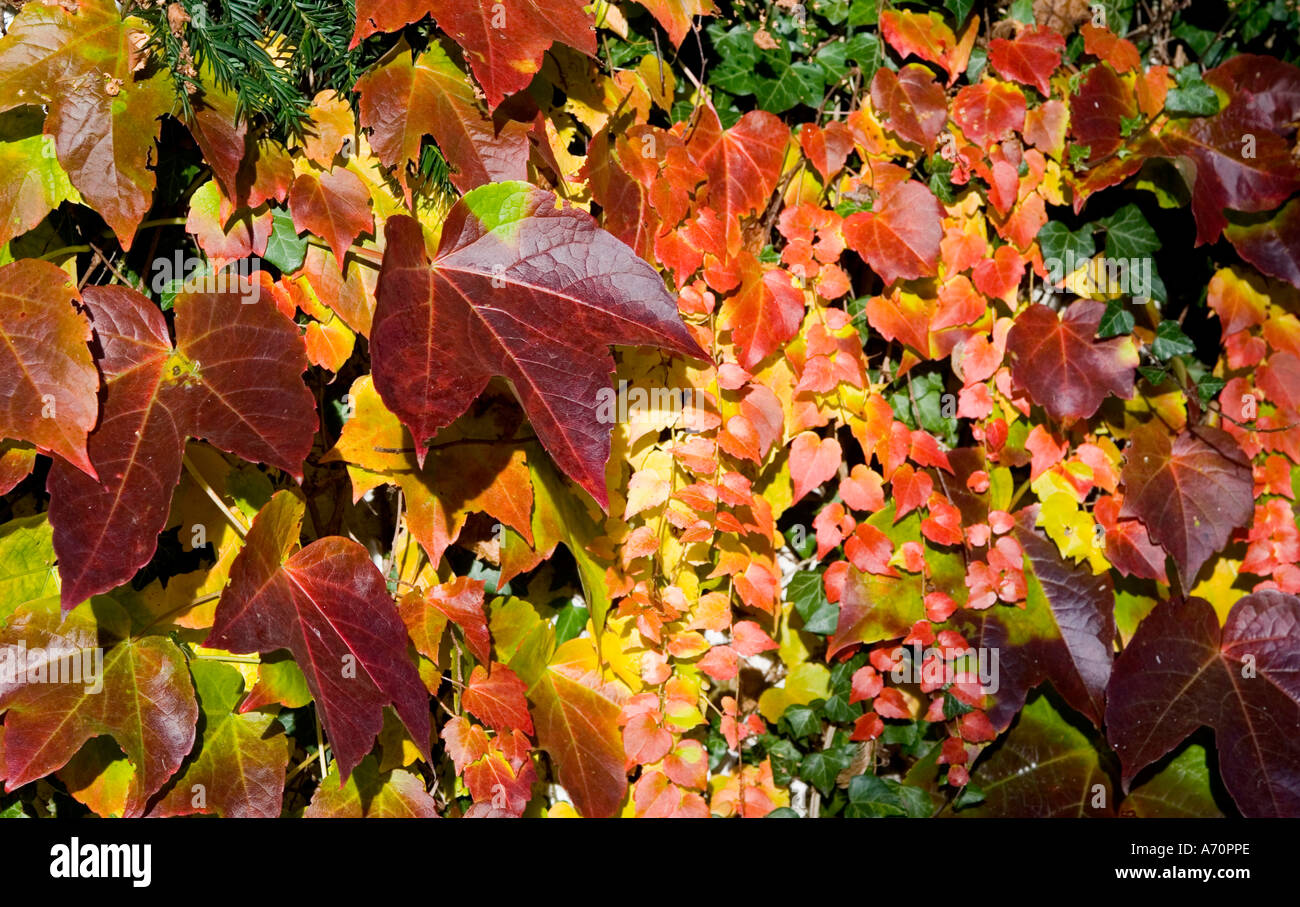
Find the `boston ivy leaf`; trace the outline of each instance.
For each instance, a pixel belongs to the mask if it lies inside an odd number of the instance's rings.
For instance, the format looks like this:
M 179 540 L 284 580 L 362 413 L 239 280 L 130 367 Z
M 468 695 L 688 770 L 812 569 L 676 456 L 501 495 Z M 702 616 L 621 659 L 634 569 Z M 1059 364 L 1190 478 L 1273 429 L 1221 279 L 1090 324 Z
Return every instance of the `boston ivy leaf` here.
M 1300 740 L 1293 730 L 1300 722 L 1300 689 L 1295 668 L 1295 653 L 1300 650 L 1300 599 L 1275 591 L 1262 591 L 1243 597 L 1232 607 L 1222 628 L 1214 608 L 1201 598 L 1162 602 L 1147 616 L 1117 659 L 1108 693 L 1106 721 L 1109 740 L 1121 759 L 1123 781 L 1126 791 L 1141 770 L 1176 747 L 1199 726 L 1214 728 L 1220 777 L 1245 816 L 1300 816 Z
M 345 779 L 370 749 L 383 724 L 382 706 L 393 705 L 423 756 L 429 759 L 430 721 L 426 693 L 415 666 L 407 657 L 407 633 L 381 574 L 364 547 L 348 539 L 328 537 L 295 552 L 305 506 L 288 492 L 278 492 L 254 520 L 244 547 L 233 564 L 206 645 L 237 653 L 266 652 L 288 648 L 302 670 L 320 711 L 321 719 Z
M 645 7 L 665 29 L 674 47 L 679 46 L 689 31 L 694 17 L 714 14 L 715 6 L 712 0 L 638 0 L 641 6 Z
M 550 663 L 527 694 L 532 703 L 539 744 L 557 763 L 559 781 L 574 799 L 574 806 L 587 818 L 608 818 L 616 812 L 627 790 L 623 741 L 618 722 L 623 695 L 616 684 L 602 681 L 595 647 L 590 637 L 568 641 L 556 651 Z
M 356 5 L 357 23 L 350 46 L 354 47 L 371 34 L 397 30 L 431 13 L 440 28 L 464 48 L 467 59 L 486 96 L 489 106 L 495 109 L 507 95 L 526 87 L 541 66 L 543 56 L 554 41 L 566 44 L 592 56 L 597 48 L 592 18 L 584 10 L 583 0 L 400 0 L 359 0 Z
M 435 802 L 417 775 L 401 769 L 380 773 L 374 756 L 365 756 L 344 783 L 340 783 L 338 760 L 333 762 L 328 773 L 316 790 L 304 814 L 305 818 L 433 818 L 438 816 Z
M 501 731 L 517 728 L 528 734 L 533 734 L 533 723 L 527 708 L 525 685 L 515 673 L 505 665 L 493 662 L 490 672 L 481 665 L 474 667 L 462 698 L 465 708 L 494 730 Z
M 160 127 L 158 118 L 172 109 L 176 95 L 169 72 L 142 59 L 135 42 L 146 33 L 144 20 L 133 17 L 124 20 L 113 0 L 88 0 L 71 9 L 65 4 L 37 2 L 24 5 L 0 44 L 0 112 L 22 104 L 48 103 L 44 132 L 54 138 L 59 162 L 86 201 L 96 209 L 113 230 L 124 248 L 129 248 L 137 226 L 151 205 L 156 176 L 149 168 Z M 1 178 L 24 178 L 22 173 L 7 172 Z
M 155 816 L 175 816 L 199 813 L 242 818 L 274 818 L 280 816 L 286 769 L 292 747 L 285 735 L 268 733 L 275 722 L 274 716 L 260 713 L 246 715 L 234 713 L 243 695 L 243 678 L 234 667 L 219 662 L 194 660 L 190 668 L 203 717 L 202 735 L 198 748 L 149 814 Z
M 989 63 L 1002 77 L 1035 87 L 1045 97 L 1051 94 L 1049 79 L 1059 64 L 1065 47 L 1065 40 L 1058 31 L 1042 26 L 1035 26 L 1021 32 L 1014 39 L 998 38 L 991 41 L 989 47 Z
M 1275 214 L 1265 219 L 1254 219 L 1247 223 L 1230 223 L 1224 233 L 1241 257 L 1267 275 L 1285 280 L 1300 288 L 1300 199 L 1293 199 Z
M 361 179 L 345 167 L 337 167 L 322 173 L 309 172 L 300 174 L 291 187 L 288 199 L 295 229 L 300 233 L 311 232 L 326 239 L 341 269 L 346 252 L 360 234 L 374 231 L 374 221 L 370 209 L 370 195 Z
M 0 437 L 24 440 L 57 455 L 90 476 L 96 475 L 87 451 L 87 434 L 97 423 L 99 379 L 88 344 L 92 334 L 85 317 L 76 309 L 77 289 L 66 273 L 51 263 L 30 259 L 22 259 L 0 267 L 0 374 L 0 382 L 6 389 L 0 408 Z
M 1053 706 L 1047 696 L 1039 696 L 1025 707 L 1005 738 L 992 746 L 975 766 L 972 775 L 985 795 L 983 802 L 972 808 L 957 810 L 956 817 L 995 818 L 1097 817 L 1114 815 L 1114 800 L 1110 778 L 1101 764 L 1099 752 L 1087 736 L 1070 724 Z
M 1121 803 L 1121 813 L 1126 816 L 1133 815 L 1139 818 L 1220 818 L 1224 815 L 1213 797 L 1209 756 L 1204 747 L 1190 743 L 1175 758 L 1128 794 Z
M 887 118 L 886 124 L 901 137 L 920 146 L 929 154 L 933 153 L 935 142 L 947 121 L 947 99 L 942 85 L 933 78 L 929 69 L 919 64 L 908 64 L 896 74 L 890 69 L 882 68 L 877 71 L 871 82 L 872 105 Z
M 129 618 L 113 600 L 96 599 L 61 618 L 57 599 L 51 598 L 20 606 L 0 631 L 0 648 L 17 672 L 0 672 L 0 711 L 5 713 L 2 775 L 8 792 L 57 770 L 67 763 L 88 740 L 101 735 L 112 736 L 134 767 L 123 814 L 140 817 L 149 799 L 175 773 L 194 744 L 198 708 L 182 652 L 170 639 L 159 635 L 129 638 Z M 51 682 L 57 670 L 62 681 Z M 11 659 L 22 658 L 21 666 Z
M 266 462 L 299 476 L 316 428 L 315 402 L 300 378 L 307 365 L 304 348 L 296 327 L 267 299 L 251 300 L 239 292 L 183 292 L 175 301 L 177 344 L 173 349 L 164 317 L 155 305 L 135 291 L 120 286 L 88 287 L 84 295 L 101 352 L 99 364 L 108 386 L 102 419 L 90 437 L 89 452 L 99 474 L 98 482 L 56 460 L 49 477 L 50 515 L 63 583 L 62 595 L 65 609 L 129 580 L 153 555 L 180 472 L 185 439 L 194 436 L 253 462 Z
M 371 145 L 379 159 L 391 167 L 418 160 L 423 136 L 432 134 L 451 168 L 450 180 L 462 193 L 490 182 L 525 179 L 528 154 L 527 124 L 509 120 L 498 130 L 491 119 L 481 109 L 473 87 L 441 43 L 434 43 L 413 63 L 409 46 L 403 40 L 378 64 L 367 71 L 358 82 L 360 125 L 372 128 Z
M 728 253 L 735 255 L 742 246 L 740 218 L 763 211 L 779 180 L 789 138 L 789 130 L 777 117 L 765 111 L 752 111 L 744 115 L 733 127 L 724 131 L 716 110 L 710 105 L 702 109 L 687 146 L 691 158 L 707 176 L 707 203 L 722 220 L 725 227 Z
M 685 329 L 658 273 L 617 239 L 598 228 L 587 213 L 556 205 L 555 196 L 521 183 L 500 183 L 473 190 L 457 203 L 447 217 L 432 265 L 428 262 L 420 223 L 406 216 L 390 217 L 371 339 L 375 386 L 385 403 L 411 431 L 421 462 L 435 433 L 463 412 L 496 374 L 510 380 L 538 436 L 559 466 L 604 506 L 607 502 L 603 468 L 610 451 L 610 427 L 598 422 L 599 395 L 615 365 L 607 350 L 610 344 L 655 345 L 690 356 L 705 356 Z
M 52 211 L 65 201 L 80 202 L 80 196 L 57 161 L 52 138 L 41 133 L 42 121 L 38 108 L 27 106 L 0 115 L 0 246 L 34 228 Z
M 1030 305 L 1019 314 L 1007 338 L 1007 350 L 1012 360 L 1012 376 L 1054 419 L 1069 420 L 1091 417 L 1110 393 L 1125 399 L 1133 397 L 1134 372 L 1139 360 L 1136 347 L 1130 336 L 1096 340 L 1105 305 L 1094 300 L 1079 300 L 1069 306 L 1062 319 L 1049 307 L 1039 304 Z
M 895 184 L 883 191 L 876 200 L 872 210 L 853 214 L 845 220 L 843 227 L 845 240 L 849 247 L 862 256 L 887 285 L 899 278 L 909 279 L 935 275 L 943 232 L 942 221 L 943 210 L 933 193 L 924 185 L 912 179 Z
M 0 626 L 11 612 L 20 605 L 57 594 L 59 583 L 54 554 L 51 529 L 45 514 L 13 520 L 0 526 Z
M 1028 514 L 1014 532 L 1023 550 L 1026 587 L 1025 608 L 999 604 L 985 610 L 961 610 L 949 621 L 973 647 L 998 652 L 997 690 L 986 712 L 999 732 L 1009 726 L 1030 690 L 1047 679 L 1066 702 L 1100 727 L 1106 688 L 1110 676 L 1114 635 L 1113 588 L 1109 575 L 1095 576 L 1086 564 L 1078 565 L 1063 558 L 1053 543 L 1025 525 L 1034 517 Z
M 1190 587 L 1203 564 L 1226 545 L 1232 531 L 1249 523 L 1253 513 L 1253 488 L 1250 462 L 1232 437 L 1222 430 L 1204 426 L 1189 428 L 1172 437 L 1157 421 L 1136 429 L 1131 439 L 1122 476 L 1125 496 L 1119 517 L 1136 517 L 1144 524 L 1152 540 L 1163 547 L 1175 560 L 1185 589 Z

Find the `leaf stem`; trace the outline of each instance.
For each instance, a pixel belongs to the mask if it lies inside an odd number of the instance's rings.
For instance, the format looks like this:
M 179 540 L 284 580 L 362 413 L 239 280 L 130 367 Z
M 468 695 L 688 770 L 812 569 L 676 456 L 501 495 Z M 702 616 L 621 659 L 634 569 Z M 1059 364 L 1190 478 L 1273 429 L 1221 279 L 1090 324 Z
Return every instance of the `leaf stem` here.
M 243 522 L 225 503 L 199 471 L 187 452 L 183 457 L 184 468 L 224 515 L 231 526 L 242 539 L 246 539 L 248 530 Z

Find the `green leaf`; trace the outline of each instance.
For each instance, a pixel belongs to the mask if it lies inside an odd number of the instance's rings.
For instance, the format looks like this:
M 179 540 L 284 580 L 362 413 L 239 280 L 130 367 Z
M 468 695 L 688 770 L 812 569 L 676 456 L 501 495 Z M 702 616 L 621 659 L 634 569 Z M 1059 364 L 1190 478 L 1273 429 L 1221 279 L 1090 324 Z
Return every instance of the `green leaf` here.
M 555 628 L 556 646 L 560 645 L 580 635 L 585 628 L 589 615 L 589 610 L 585 607 L 574 603 L 570 603 L 558 611 Z
M 1061 221 L 1049 221 L 1039 231 L 1037 238 L 1045 261 L 1053 259 L 1064 262 L 1072 260 L 1078 265 L 1095 254 L 1096 248 L 1092 225 L 1086 225 L 1073 232 Z
M 1014 21 L 1029 24 L 1034 24 L 1034 19 L 1033 4 L 1032 0 L 1014 0 L 1008 12 L 1008 18 Z
M 1167 94 L 1165 105 L 1166 112 L 1176 116 L 1210 116 L 1218 112 L 1219 102 L 1214 90 L 1202 80 L 1199 64 L 1191 64 L 1175 71 L 1176 88 L 1170 90 Z
M 767 818 L 802 818 L 799 813 L 789 807 L 778 807 L 764 817 Z
M 45 514 L 17 519 L 0 526 L 0 626 L 4 625 L 14 610 L 22 604 L 58 594 L 59 582 L 52 542 L 52 531 Z
M 797 740 L 821 734 L 821 722 L 814 709 L 806 705 L 790 705 L 782 716 L 782 722 L 787 725 L 791 733 Z
M 852 0 L 849 10 L 847 23 L 849 27 L 854 29 L 864 26 L 875 26 L 878 21 L 878 5 L 877 0 Z
M 1099 324 L 1098 337 L 1107 338 L 1131 333 L 1135 325 L 1135 319 L 1132 313 L 1128 312 L 1121 300 L 1110 300 L 1106 305 L 1106 309 Z
M 1153 354 L 1161 361 L 1168 361 L 1175 356 L 1191 354 L 1195 352 L 1195 344 L 1190 340 L 1176 321 L 1165 320 L 1158 325 L 1152 345 Z
M 307 251 L 307 241 L 305 237 L 300 237 L 294 227 L 291 214 L 284 208 L 275 208 L 273 212 L 273 229 L 267 243 L 263 259 L 285 274 L 290 274 L 301 268 Z
M 1217 818 L 1223 815 L 1213 796 L 1211 788 L 1211 777 L 1206 750 L 1200 744 L 1190 744 L 1150 778 L 1134 788 L 1121 804 L 1121 813 L 1127 814 L 1131 812 L 1142 818 Z
M 1129 259 L 1146 257 L 1161 248 L 1161 242 L 1137 204 L 1128 203 L 1114 213 L 1098 222 L 1106 231 L 1105 250 L 1108 258 Z
M 964 24 L 974 6 L 974 0 L 943 0 L 943 5 L 953 17 L 956 23 L 959 27 Z

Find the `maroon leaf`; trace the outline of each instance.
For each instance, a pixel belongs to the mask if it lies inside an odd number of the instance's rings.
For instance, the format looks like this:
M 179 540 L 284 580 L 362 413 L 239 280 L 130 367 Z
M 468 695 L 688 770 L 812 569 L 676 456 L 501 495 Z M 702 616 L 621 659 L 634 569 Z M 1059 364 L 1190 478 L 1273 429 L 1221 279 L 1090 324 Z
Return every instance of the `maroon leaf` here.
M 1126 399 L 1132 397 L 1138 354 L 1130 336 L 1096 341 L 1096 333 L 1106 306 L 1094 300 L 1078 300 L 1069 307 L 1060 319 L 1052 309 L 1040 304 L 1031 305 L 1020 313 L 1007 338 L 1007 349 L 1012 361 L 1012 376 L 1054 419 L 1067 420 L 1090 417 L 1096 412 L 1107 395 L 1112 393 Z
M 1125 496 L 1119 517 L 1138 517 L 1152 539 L 1173 557 L 1185 588 L 1190 588 L 1203 564 L 1226 545 L 1233 530 L 1248 523 L 1253 515 L 1253 489 L 1251 463 L 1228 433 L 1205 425 L 1189 428 L 1172 437 L 1159 423 L 1152 423 L 1135 430 L 1126 453 L 1126 462 L 1122 474 Z
M 243 549 L 235 559 L 206 644 L 240 654 L 288 649 L 306 678 L 345 781 L 350 773 L 371 748 L 383 724 L 383 706 L 392 704 L 426 760 L 430 758 L 430 721 L 426 691 L 407 653 L 407 634 L 384 578 L 362 545 L 336 536 L 319 540 L 295 552 L 305 506 L 288 492 L 278 492 L 255 518 Z
M 999 604 L 984 610 L 960 610 L 947 624 L 958 630 L 972 647 L 998 652 L 997 688 L 986 714 L 1000 732 L 1006 729 L 1024 704 L 1028 691 L 1047 679 L 1066 702 L 1100 727 L 1111 669 L 1114 634 L 1113 587 L 1109 575 L 1095 576 L 1087 565 L 1076 565 L 1062 558 L 1055 545 L 1030 527 L 1036 514 L 1027 509 L 1014 533 L 1025 554 L 1027 595 L 1024 608 Z
M 88 449 L 99 476 L 98 482 L 58 460 L 49 473 L 50 516 L 63 584 L 61 594 L 65 609 L 129 580 L 151 557 L 166 521 L 172 492 L 178 480 L 186 437 L 201 438 L 248 460 L 269 463 L 297 476 L 310 449 L 316 425 L 314 398 L 301 381 L 307 358 L 297 330 L 268 300 L 248 301 L 239 293 L 183 292 L 175 301 L 178 346 L 173 350 L 162 313 L 142 295 L 122 287 L 91 287 L 84 294 L 99 348 L 107 393 L 99 426 L 90 436 Z
M 1270 218 L 1247 224 L 1230 224 L 1223 232 L 1241 257 L 1267 275 L 1282 279 L 1300 288 L 1300 199 L 1294 199 Z
M 1200 726 L 1214 728 L 1222 782 L 1245 816 L 1300 817 L 1300 603 L 1299 598 L 1274 591 L 1262 591 L 1238 600 L 1221 629 L 1213 606 L 1199 598 L 1162 602 L 1145 618 L 1115 664 L 1108 693 L 1106 717 L 1108 738 L 1121 760 L 1123 784 L 1126 792 L 1140 771 L 1169 752 Z
M 608 386 L 614 364 L 608 350 L 610 344 L 654 345 L 693 357 L 705 355 L 684 327 L 658 273 L 616 238 L 597 227 L 588 214 L 558 205 L 553 195 L 521 183 L 498 183 L 471 191 L 449 212 L 431 267 L 419 222 L 404 216 L 390 217 L 371 339 L 375 386 L 385 403 L 411 431 L 421 462 L 432 436 L 462 413 L 495 374 L 510 380 L 539 438 L 559 466 L 604 506 L 607 502 L 603 468 L 610 452 L 610 426 L 599 423 L 599 390 Z

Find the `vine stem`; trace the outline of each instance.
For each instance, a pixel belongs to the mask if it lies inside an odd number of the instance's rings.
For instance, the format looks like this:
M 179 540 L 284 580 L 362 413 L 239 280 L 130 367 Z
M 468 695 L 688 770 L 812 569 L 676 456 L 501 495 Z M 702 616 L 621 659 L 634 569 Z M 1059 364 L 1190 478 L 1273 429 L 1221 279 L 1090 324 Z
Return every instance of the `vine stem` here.
M 184 468 L 225 516 L 232 527 L 242 539 L 246 539 L 248 530 L 241 519 L 230 509 L 198 470 L 187 452 L 183 457 Z

